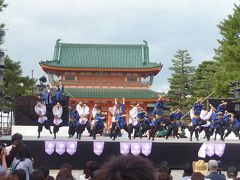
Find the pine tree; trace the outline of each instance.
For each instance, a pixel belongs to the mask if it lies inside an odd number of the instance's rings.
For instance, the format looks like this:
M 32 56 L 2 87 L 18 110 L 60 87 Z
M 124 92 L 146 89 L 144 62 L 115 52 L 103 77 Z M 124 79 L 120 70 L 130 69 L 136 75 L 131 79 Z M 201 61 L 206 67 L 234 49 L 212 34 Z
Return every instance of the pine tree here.
M 32 85 L 35 86 L 36 82 L 36 80 L 31 78 L 27 76 L 23 76 L 22 74 L 22 70 L 21 66 L 20 61 L 16 62 L 11 59 L 7 56 L 6 55 L 5 61 L 6 71 L 4 72 L 5 76 L 5 94 L 8 96 L 17 97 L 15 96 L 26 95 L 31 95 L 31 91 Z
M 226 20 L 225 18 L 218 26 L 220 30 L 220 34 L 222 37 L 222 39 L 217 41 L 220 43 L 219 47 L 215 51 L 216 54 L 214 58 L 216 59 L 217 63 L 217 70 L 215 76 L 216 82 L 214 85 L 216 91 L 216 95 L 222 97 L 229 97 L 229 83 L 235 81 L 240 81 L 240 73 L 239 69 L 240 65 L 240 5 L 235 5 L 233 14 L 228 16 Z
M 172 71 L 171 78 L 167 78 L 170 84 L 170 89 L 168 93 L 169 98 L 170 97 L 172 105 L 174 106 L 178 106 L 182 109 L 186 108 L 187 102 L 187 96 L 192 94 L 191 93 L 191 83 L 192 76 L 195 70 L 195 66 L 191 66 L 192 60 L 191 56 L 190 55 L 187 50 L 178 50 L 174 56 L 172 60 L 173 65 L 168 69 Z
M 0 0 L 0 12 L 4 10 L 3 9 L 7 7 L 7 4 L 5 4 L 4 0 Z M 0 23 L 0 28 L 3 28 L 4 26 L 4 24 L 2 23 Z
M 192 96 L 196 99 L 198 97 L 205 97 L 209 95 L 213 90 L 214 92 L 214 84 L 215 80 L 214 75 L 216 71 L 216 62 L 214 61 L 204 61 L 200 64 L 199 64 L 197 68 L 193 77 L 193 81 L 192 86 L 191 88 L 193 92 Z

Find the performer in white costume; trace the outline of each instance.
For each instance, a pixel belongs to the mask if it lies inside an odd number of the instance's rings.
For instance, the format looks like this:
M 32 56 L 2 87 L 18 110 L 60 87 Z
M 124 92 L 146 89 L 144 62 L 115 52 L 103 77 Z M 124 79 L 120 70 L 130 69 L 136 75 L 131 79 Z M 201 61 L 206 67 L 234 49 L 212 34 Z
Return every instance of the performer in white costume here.
M 50 125 L 48 121 L 48 118 L 46 116 L 46 107 L 42 102 L 38 102 L 35 107 L 35 111 L 39 117 L 38 120 L 38 136 L 37 138 L 41 137 L 40 136 L 41 131 L 42 133 L 43 126 L 52 134 L 50 127 Z
M 129 129 L 128 135 L 129 139 L 131 139 L 131 135 L 133 131 L 134 128 L 134 139 L 136 136 L 137 130 L 139 129 L 138 116 L 138 108 L 139 104 L 138 104 L 135 106 L 132 105 L 132 109 L 129 112 L 129 118 L 128 131 Z
M 111 116 L 111 121 L 110 136 L 111 140 L 112 139 L 114 130 L 115 130 L 116 123 L 115 114 L 117 109 L 115 104 L 113 107 L 109 107 L 109 111 Z
M 58 101 L 57 104 L 53 107 L 52 111 L 54 116 L 53 125 L 54 126 L 53 131 L 54 135 L 54 139 L 56 139 L 56 134 L 59 130 L 59 129 L 63 124 L 63 122 L 61 118 L 62 117 L 63 109 L 60 103 Z
M 89 131 L 91 127 L 89 122 L 88 120 L 90 112 L 88 111 L 90 111 L 89 107 L 85 104 L 81 103 L 83 102 L 78 102 L 80 103 L 76 106 L 76 109 L 80 118 L 79 119 L 77 130 L 77 137 L 80 141 L 81 137 L 81 135 L 84 131 L 86 127 Z

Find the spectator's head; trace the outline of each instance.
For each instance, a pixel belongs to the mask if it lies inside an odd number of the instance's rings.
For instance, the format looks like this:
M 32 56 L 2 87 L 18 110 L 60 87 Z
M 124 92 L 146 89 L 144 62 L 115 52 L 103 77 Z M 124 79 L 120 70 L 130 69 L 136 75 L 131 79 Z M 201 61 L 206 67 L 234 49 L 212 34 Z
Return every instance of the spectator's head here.
M 67 168 L 64 168 L 60 169 L 60 170 L 57 175 L 56 178 L 56 180 L 74 180 L 74 179 L 69 169 Z
M 14 171 L 13 176 L 17 177 L 18 179 L 19 180 L 26 180 L 26 172 L 22 169 L 18 169 Z
M 12 134 L 12 139 L 11 137 L 12 143 L 13 145 L 18 146 L 22 144 L 22 140 L 23 136 L 21 134 L 17 133 L 16 132 L 13 136 Z
M 208 167 L 210 172 L 214 172 L 218 170 L 218 162 L 215 160 L 210 160 L 208 163 Z
M 160 163 L 159 170 L 157 170 L 161 173 L 166 173 L 170 175 L 171 174 L 171 170 L 168 165 L 168 162 L 166 161 L 161 161 Z
M 185 164 L 183 168 L 184 171 L 183 176 L 183 177 L 187 176 L 191 176 L 193 172 L 193 169 L 192 164 L 188 162 L 188 163 Z
M 31 158 L 30 155 L 28 148 L 24 145 L 22 145 L 22 147 L 21 145 L 17 154 L 16 158 L 20 160 L 20 161 L 24 161 L 25 158 L 29 158 L 30 159 Z
M 172 180 L 172 177 L 167 173 L 162 172 L 158 172 L 156 173 L 155 174 L 156 180 Z
M 207 175 L 208 173 L 208 163 L 205 163 L 205 161 L 201 160 L 197 161 L 198 162 L 194 161 L 192 165 L 193 166 L 193 170 L 194 174 L 195 172 L 199 172 L 203 174 L 203 175 Z
M 204 175 L 202 173 L 198 172 L 194 172 L 191 177 L 191 180 L 204 180 Z
M 227 171 L 227 177 L 229 178 L 233 178 L 233 179 L 237 178 L 238 173 L 238 169 L 236 167 L 232 166 L 228 168 Z
M 111 179 L 118 180 L 136 180 L 134 179 L 143 180 L 151 180 L 155 179 L 155 175 L 154 173 L 155 169 L 150 161 L 141 157 L 132 155 L 122 156 L 121 154 L 120 156 L 111 158 L 108 162 L 105 162 L 103 166 L 100 168 L 102 171 L 100 175 L 97 179 L 100 180 L 113 180 Z
M 47 179 L 49 175 L 49 168 L 45 166 L 41 166 L 41 167 L 37 169 L 40 171 L 44 174 L 44 179 Z
M 85 164 L 84 171 L 85 177 L 86 179 L 94 177 L 93 176 L 93 172 L 99 168 L 99 166 L 97 162 L 95 161 L 89 161 Z
M 54 180 L 54 177 L 52 176 L 47 176 L 49 177 L 45 180 Z
M 44 180 L 44 175 L 41 171 L 37 170 L 33 171 L 33 172 L 30 176 L 30 180 Z
M 5 176 L 1 177 L 0 175 L 0 179 L 3 180 L 17 180 L 19 179 L 15 176 Z
M 67 168 L 70 172 L 71 174 L 72 172 L 72 165 L 68 163 L 63 164 L 61 166 L 61 170 L 63 168 Z

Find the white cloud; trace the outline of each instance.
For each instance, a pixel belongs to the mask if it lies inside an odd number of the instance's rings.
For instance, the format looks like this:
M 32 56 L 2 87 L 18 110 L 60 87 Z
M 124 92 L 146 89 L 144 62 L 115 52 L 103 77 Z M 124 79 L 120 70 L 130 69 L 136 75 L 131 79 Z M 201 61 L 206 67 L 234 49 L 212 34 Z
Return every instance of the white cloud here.
M 200 1 L 192 0 L 100 0 L 30 0 L 7 0 L 8 6 L 1 14 L 1 19 L 9 30 L 6 37 L 6 42 L 3 48 L 8 49 L 8 54 L 15 60 L 21 60 L 25 74 L 31 75 L 31 69 L 35 69 L 35 76 L 39 78 L 43 73 L 38 64 L 40 60 L 52 59 L 55 42 L 59 37 L 64 42 L 91 43 L 141 43 L 143 39 L 149 42 L 151 60 L 162 62 L 164 65 L 162 72 L 157 76 L 152 89 L 159 91 L 167 91 L 168 85 L 166 78 L 170 76 L 168 68 L 171 64 L 171 60 L 177 49 L 188 49 L 194 60 L 194 66 L 203 60 L 211 58 L 214 54 L 213 49 L 218 46 L 216 39 L 220 37 L 216 25 L 224 18 L 232 12 L 234 2 L 238 4 L 239 0 L 202 0 Z

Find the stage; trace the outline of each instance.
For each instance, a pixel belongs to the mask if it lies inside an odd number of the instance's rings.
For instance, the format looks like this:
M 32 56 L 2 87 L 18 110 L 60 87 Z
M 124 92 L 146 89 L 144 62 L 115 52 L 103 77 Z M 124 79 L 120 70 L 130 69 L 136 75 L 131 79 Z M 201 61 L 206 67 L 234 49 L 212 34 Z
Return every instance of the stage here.
M 137 138 L 131 141 L 125 137 L 119 137 L 114 141 L 107 137 L 97 136 L 97 140 L 93 140 L 92 137 L 85 136 L 78 140 L 74 138 L 58 137 L 54 141 L 52 136 L 48 136 L 40 137 L 39 139 L 35 136 L 24 136 L 23 141 L 29 148 L 32 155 L 34 159 L 34 169 L 42 165 L 48 165 L 50 169 L 56 169 L 60 168 L 61 164 L 66 163 L 72 164 L 74 169 L 83 169 L 86 162 L 90 160 L 95 160 L 101 163 L 106 160 L 112 156 L 120 154 L 120 143 L 125 142 L 130 143 L 145 143 L 152 142 L 152 146 L 151 153 L 146 157 L 150 159 L 156 166 L 162 161 L 168 161 L 171 168 L 176 169 L 182 169 L 183 165 L 187 162 L 191 162 L 194 160 L 198 160 L 198 151 L 202 144 L 207 142 L 206 139 L 201 138 L 199 142 L 194 139 L 191 143 L 188 138 L 182 138 L 178 139 L 174 138 L 170 138 L 167 140 L 163 138 L 155 138 L 155 141 L 150 141 L 146 138 L 141 139 Z M 224 169 L 230 166 L 236 166 L 240 169 L 240 160 L 238 157 L 240 150 L 240 144 L 239 140 L 227 140 L 223 142 L 219 140 L 215 141 L 211 140 L 211 141 L 207 143 L 212 143 L 220 144 L 225 143 L 226 145 L 224 154 L 221 158 L 214 154 L 211 158 L 207 156 L 205 160 L 214 159 L 221 160 Z M 70 142 L 75 141 L 77 145 L 76 153 L 71 155 L 65 152 L 61 155 L 55 152 L 50 155 L 45 152 L 45 141 L 58 142 Z M 94 142 L 104 142 L 104 148 L 102 153 L 98 156 L 93 152 Z M 6 142 L 7 144 L 11 144 L 11 136 L 0 137 L 1 142 Z M 144 156 L 142 153 L 140 155 Z

